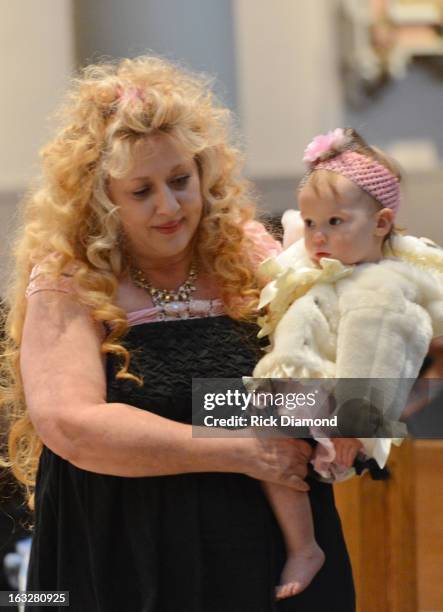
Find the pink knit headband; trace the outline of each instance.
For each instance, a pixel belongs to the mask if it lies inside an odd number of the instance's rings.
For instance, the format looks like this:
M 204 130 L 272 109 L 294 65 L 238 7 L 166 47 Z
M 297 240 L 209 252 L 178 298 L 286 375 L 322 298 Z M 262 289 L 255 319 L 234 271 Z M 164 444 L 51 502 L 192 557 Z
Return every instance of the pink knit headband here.
M 311 173 L 316 170 L 328 170 L 341 175 L 350 180 L 378 201 L 383 207 L 391 209 L 396 216 L 400 203 L 400 184 L 398 178 L 384 166 L 372 158 L 352 150 L 353 144 L 343 130 L 339 128 L 325 135 L 317 136 L 307 147 L 303 160 L 308 163 L 309 168 L 306 176 L 302 183 L 303 185 Z

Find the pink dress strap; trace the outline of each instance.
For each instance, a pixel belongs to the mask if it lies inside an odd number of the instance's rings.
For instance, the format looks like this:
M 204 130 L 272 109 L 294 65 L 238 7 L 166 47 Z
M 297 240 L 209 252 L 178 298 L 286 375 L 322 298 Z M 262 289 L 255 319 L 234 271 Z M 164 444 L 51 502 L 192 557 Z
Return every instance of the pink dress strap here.
M 65 293 L 75 293 L 73 274 L 75 268 L 74 263 L 67 267 L 58 278 L 49 278 L 42 270 L 42 264 L 37 264 L 32 268 L 28 285 L 25 292 L 26 299 L 27 298 L 40 291 L 55 291 Z

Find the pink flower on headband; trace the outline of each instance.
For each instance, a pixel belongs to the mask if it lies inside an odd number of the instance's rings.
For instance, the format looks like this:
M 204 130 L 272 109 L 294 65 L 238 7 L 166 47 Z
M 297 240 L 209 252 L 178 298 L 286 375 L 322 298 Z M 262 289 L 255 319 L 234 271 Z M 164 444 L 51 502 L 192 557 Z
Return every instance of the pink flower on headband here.
M 349 142 L 349 137 L 347 136 L 342 128 L 338 128 L 325 134 L 319 135 L 314 138 L 305 149 L 303 161 L 312 164 L 320 160 L 326 159 L 331 156 L 331 153 L 339 152 L 343 150 Z

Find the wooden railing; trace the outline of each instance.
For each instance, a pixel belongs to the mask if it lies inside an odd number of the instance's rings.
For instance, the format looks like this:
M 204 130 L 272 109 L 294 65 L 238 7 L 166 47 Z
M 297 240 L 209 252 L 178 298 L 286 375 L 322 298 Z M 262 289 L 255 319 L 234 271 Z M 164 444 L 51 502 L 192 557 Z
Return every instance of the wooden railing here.
M 357 594 L 358 612 L 418 612 L 416 557 L 416 537 L 414 445 L 410 440 L 404 442 L 400 448 L 393 449 L 389 463 L 391 478 L 385 481 L 374 481 L 366 474 L 360 477 L 335 485 L 336 502 L 341 517 L 353 568 Z

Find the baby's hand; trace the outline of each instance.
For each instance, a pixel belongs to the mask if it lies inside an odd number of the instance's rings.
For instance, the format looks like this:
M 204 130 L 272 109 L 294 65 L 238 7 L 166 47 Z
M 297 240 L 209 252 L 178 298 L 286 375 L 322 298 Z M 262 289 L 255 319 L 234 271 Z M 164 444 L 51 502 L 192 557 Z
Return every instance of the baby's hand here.
M 363 445 L 359 439 L 355 438 L 332 438 L 331 440 L 334 446 L 336 454 L 335 462 L 346 467 L 352 467 L 355 459 L 358 453 L 363 447 Z

